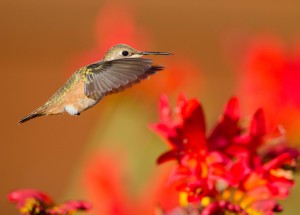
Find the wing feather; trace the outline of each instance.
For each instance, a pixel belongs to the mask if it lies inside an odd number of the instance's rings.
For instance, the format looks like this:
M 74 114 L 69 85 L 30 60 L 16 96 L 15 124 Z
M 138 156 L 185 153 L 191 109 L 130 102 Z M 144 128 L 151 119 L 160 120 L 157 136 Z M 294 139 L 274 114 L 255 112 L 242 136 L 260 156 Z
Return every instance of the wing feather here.
M 136 83 L 140 82 L 140 80 L 144 79 L 153 74 L 163 69 L 163 66 L 158 66 L 152 65 L 152 60 L 148 59 L 140 58 L 126 58 L 109 61 L 101 62 L 89 65 L 87 68 L 89 72 L 85 73 L 86 79 L 85 87 L 84 91 L 87 96 L 95 99 L 114 93 L 116 93 L 129 87 Z

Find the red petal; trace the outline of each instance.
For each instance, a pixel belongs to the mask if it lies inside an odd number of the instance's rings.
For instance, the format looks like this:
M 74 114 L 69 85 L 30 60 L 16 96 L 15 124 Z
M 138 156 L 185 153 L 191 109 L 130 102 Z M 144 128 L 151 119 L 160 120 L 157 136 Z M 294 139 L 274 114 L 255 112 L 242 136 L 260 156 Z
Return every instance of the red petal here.
M 249 174 L 251 170 L 248 163 L 248 159 L 246 158 L 238 158 L 234 163 L 231 168 L 230 171 L 231 180 L 230 183 L 232 185 L 236 185 L 240 183 L 245 177 L 245 176 Z
M 236 97 L 232 97 L 228 102 L 226 105 L 224 112 L 224 115 L 230 117 L 232 119 L 236 120 L 240 118 L 240 113 L 239 102 L 237 98 Z
M 258 109 L 254 115 L 251 123 L 250 130 L 250 134 L 255 137 L 261 137 L 265 135 L 266 133 L 266 125 L 264 113 L 262 109 Z
M 205 149 L 207 148 L 205 134 L 205 123 L 203 111 L 201 106 L 197 100 L 193 99 L 189 101 L 188 101 L 187 105 L 183 107 L 182 113 L 183 123 L 181 130 L 182 134 L 182 138 L 184 145 L 185 148 L 190 148 Z
M 166 95 L 161 95 L 159 102 L 159 116 L 160 122 L 162 122 L 168 124 L 172 123 L 172 115 L 170 105 L 168 99 Z
M 172 151 L 168 151 L 159 156 L 159 158 L 157 160 L 157 164 L 161 164 L 168 161 L 173 160 L 180 159 L 184 154 L 184 152 L 183 151 L 175 150 L 170 150 Z
M 224 114 L 219 122 L 215 127 L 211 133 L 208 138 L 208 143 L 209 141 L 208 147 L 212 150 L 220 150 L 228 146 L 234 138 L 236 138 L 238 134 L 239 134 L 241 129 L 238 124 L 239 118 L 239 104 L 237 98 L 234 97 L 230 99 L 225 108 Z
M 183 107 L 182 112 L 182 117 L 184 121 L 188 120 L 193 123 L 196 128 L 199 129 L 199 132 L 205 133 L 206 132 L 204 115 L 202 107 L 199 102 L 195 99 L 190 99 L 187 104 Z
M 182 113 L 182 110 L 186 105 L 188 102 L 188 101 L 185 95 L 183 94 L 179 95 L 179 96 L 176 103 L 176 111 L 177 117 L 181 118 L 182 116 L 181 117 Z
M 291 159 L 292 161 L 293 159 L 289 153 L 284 153 L 282 154 L 270 161 L 263 165 L 265 166 L 263 167 L 265 171 L 270 171 L 271 169 L 275 169 L 281 167 L 283 164 L 290 163 Z
M 178 135 L 175 128 L 170 127 L 167 125 L 163 123 L 160 123 L 156 124 L 150 125 L 150 128 L 154 131 L 156 132 L 164 138 L 168 140 L 173 139 L 171 138 L 176 138 L 177 135 L 178 137 Z M 177 145 L 174 145 L 174 147 L 177 147 Z

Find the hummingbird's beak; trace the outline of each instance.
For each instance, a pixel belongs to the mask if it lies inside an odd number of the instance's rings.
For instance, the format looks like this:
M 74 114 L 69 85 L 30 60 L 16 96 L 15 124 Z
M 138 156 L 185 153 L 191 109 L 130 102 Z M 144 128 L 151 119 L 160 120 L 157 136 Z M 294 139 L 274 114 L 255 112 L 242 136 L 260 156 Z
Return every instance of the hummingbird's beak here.
M 141 52 L 141 55 L 174 55 L 172 53 L 166 52 Z

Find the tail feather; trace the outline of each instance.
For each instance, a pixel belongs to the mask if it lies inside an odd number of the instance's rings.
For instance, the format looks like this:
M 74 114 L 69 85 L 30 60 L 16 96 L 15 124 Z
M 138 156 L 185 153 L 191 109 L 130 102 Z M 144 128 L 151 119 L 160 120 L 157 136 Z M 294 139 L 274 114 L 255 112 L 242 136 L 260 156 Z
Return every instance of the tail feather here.
M 63 106 L 60 105 L 60 106 L 43 105 L 31 113 L 24 117 L 19 121 L 19 124 L 21 124 L 34 118 L 42 116 L 55 115 L 60 114 L 64 112 L 64 110 Z
M 30 120 L 31 119 L 45 115 L 41 113 L 36 113 L 34 112 L 22 118 L 19 122 L 19 124 L 21 124 L 25 122 Z

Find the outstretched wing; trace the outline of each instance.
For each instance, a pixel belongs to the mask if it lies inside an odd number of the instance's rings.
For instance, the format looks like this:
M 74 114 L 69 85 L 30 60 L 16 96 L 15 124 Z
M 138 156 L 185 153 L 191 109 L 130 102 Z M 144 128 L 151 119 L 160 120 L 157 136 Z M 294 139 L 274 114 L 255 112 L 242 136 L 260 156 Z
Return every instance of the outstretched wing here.
M 101 62 L 89 65 L 85 74 L 85 84 L 84 91 L 85 95 L 89 97 L 94 99 L 108 95 L 114 93 L 116 93 L 129 87 L 143 79 L 155 73 L 164 68 L 161 66 L 156 66 L 152 65 L 152 60 L 148 59 L 140 58 L 126 58 L 122 59 L 118 59 L 110 61 Z

